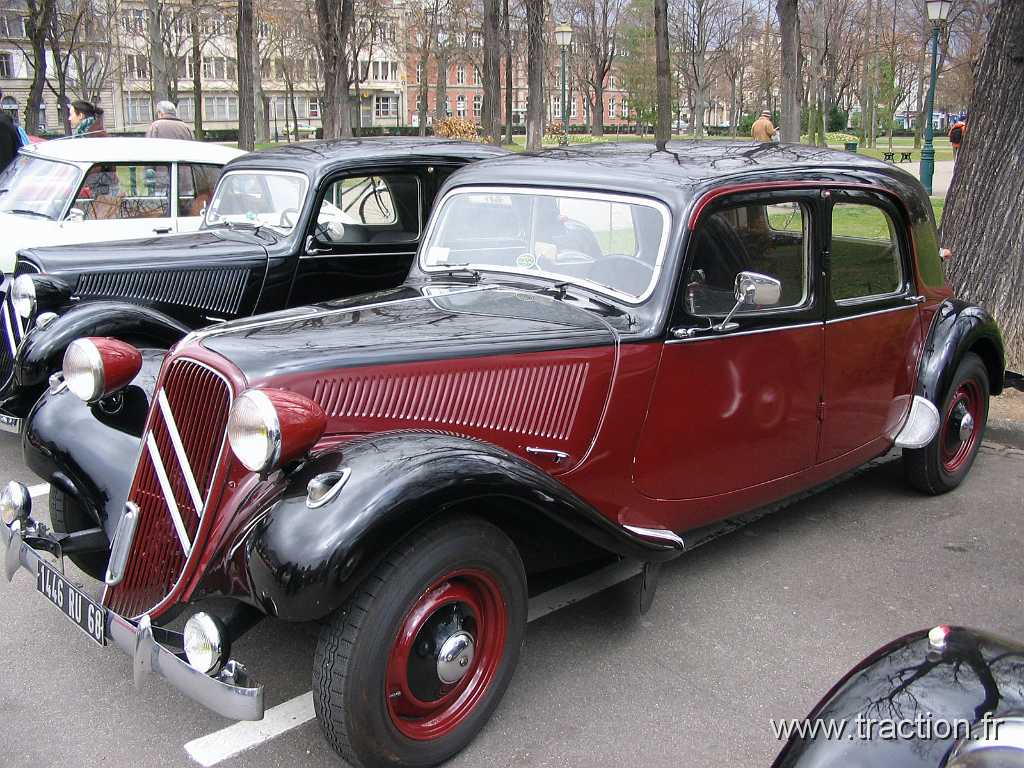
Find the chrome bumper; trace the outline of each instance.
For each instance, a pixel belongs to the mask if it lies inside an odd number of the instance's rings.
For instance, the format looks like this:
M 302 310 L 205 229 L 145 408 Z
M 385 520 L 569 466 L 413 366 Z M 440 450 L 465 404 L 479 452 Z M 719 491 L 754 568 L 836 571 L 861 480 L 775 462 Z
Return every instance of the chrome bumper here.
M 250 677 L 243 666 L 232 660 L 228 662 L 217 676 L 210 676 L 196 670 L 187 663 L 182 653 L 177 653 L 168 646 L 181 647 L 182 634 L 152 626 L 147 615 L 137 624 L 108 610 L 105 615 L 106 637 L 115 645 L 132 658 L 135 684 L 140 689 L 147 674 L 154 674 L 163 678 L 184 694 L 216 713 L 235 720 L 261 720 L 264 714 L 264 690 L 262 685 Z M 24 541 L 20 530 L 0 522 L 0 551 L 3 555 L 4 572 L 9 582 L 21 566 L 36 576 L 41 556 Z
M 20 433 L 22 422 L 23 421 L 20 417 L 12 416 L 0 411 L 0 432 L 6 432 L 16 434 Z

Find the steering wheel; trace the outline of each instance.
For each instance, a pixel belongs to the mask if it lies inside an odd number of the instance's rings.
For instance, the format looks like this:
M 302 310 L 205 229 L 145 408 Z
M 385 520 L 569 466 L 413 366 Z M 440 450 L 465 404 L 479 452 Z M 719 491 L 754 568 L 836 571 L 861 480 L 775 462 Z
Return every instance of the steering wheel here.
M 293 228 L 296 222 L 295 219 L 288 220 L 290 216 L 293 215 L 297 218 L 300 209 L 294 208 L 287 208 L 282 210 L 279 221 L 279 226 L 283 228 Z

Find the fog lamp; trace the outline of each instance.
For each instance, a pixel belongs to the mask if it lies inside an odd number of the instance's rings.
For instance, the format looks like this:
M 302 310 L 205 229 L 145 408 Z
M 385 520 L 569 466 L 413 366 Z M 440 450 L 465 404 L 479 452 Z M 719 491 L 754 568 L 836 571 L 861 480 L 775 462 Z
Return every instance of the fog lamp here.
M 206 612 L 198 612 L 186 621 L 184 629 L 184 650 L 189 664 L 195 669 L 205 674 L 217 674 L 227 661 L 230 649 L 230 645 L 223 622 Z
M 33 278 L 29 275 L 21 275 L 15 279 L 11 291 L 11 296 L 12 304 L 16 312 L 23 318 L 27 319 L 31 318 L 35 311 L 36 307 L 36 292 Z
M 11 526 L 15 520 L 20 520 L 23 526 L 29 520 L 31 511 L 31 497 L 26 486 L 12 480 L 4 488 L 0 495 L 0 516 L 6 525 Z

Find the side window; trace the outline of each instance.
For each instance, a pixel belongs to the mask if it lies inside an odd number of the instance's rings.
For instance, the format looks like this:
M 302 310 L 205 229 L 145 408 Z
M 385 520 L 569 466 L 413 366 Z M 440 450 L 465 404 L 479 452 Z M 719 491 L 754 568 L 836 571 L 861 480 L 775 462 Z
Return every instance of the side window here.
M 317 218 L 316 231 L 318 240 L 331 244 L 361 243 L 376 244 L 410 243 L 419 239 L 421 224 L 421 192 L 418 176 L 399 173 L 357 177 L 347 177 L 331 182 L 324 195 Z
M 894 222 L 883 209 L 873 205 L 854 203 L 836 203 L 832 208 L 831 265 L 831 293 L 834 300 L 840 302 L 885 296 L 899 292 L 903 285 L 903 279 L 899 243 Z
M 85 220 L 107 220 L 149 218 L 165 218 L 170 216 L 170 166 L 165 164 L 95 164 L 88 171 L 76 196 L 74 207 L 82 211 Z
M 196 217 L 200 216 L 212 197 L 213 192 L 222 171 L 222 167 L 208 164 L 183 164 L 178 164 L 177 216 L 182 217 Z
M 779 304 L 764 308 L 743 308 L 736 314 L 743 315 L 806 307 L 811 301 L 809 270 L 809 211 L 798 202 L 773 202 L 762 204 L 743 204 L 720 209 L 699 219 L 690 249 L 693 256 L 686 279 L 686 311 L 691 315 L 701 317 L 717 317 L 726 315 L 735 305 L 734 287 L 737 274 L 743 271 L 756 272 L 780 280 L 782 288 Z

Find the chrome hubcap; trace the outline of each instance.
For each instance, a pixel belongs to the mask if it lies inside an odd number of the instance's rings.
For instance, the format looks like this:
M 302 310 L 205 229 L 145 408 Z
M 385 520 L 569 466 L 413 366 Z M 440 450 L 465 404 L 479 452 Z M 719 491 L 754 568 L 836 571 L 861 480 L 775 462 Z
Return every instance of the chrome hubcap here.
M 959 441 L 963 442 L 969 439 L 974 430 L 975 423 L 972 415 L 964 408 L 962 414 L 960 417 L 958 432 Z
M 472 635 L 465 631 L 458 631 L 447 638 L 442 645 L 437 657 L 437 675 L 442 682 L 449 685 L 459 682 L 467 672 L 474 658 L 475 644 Z

